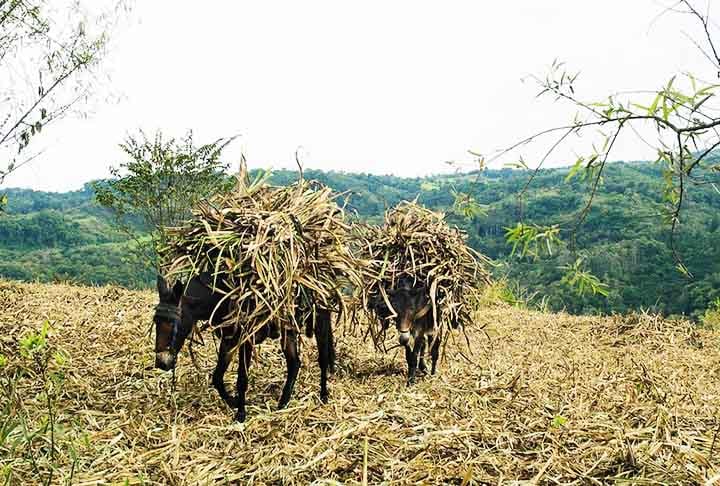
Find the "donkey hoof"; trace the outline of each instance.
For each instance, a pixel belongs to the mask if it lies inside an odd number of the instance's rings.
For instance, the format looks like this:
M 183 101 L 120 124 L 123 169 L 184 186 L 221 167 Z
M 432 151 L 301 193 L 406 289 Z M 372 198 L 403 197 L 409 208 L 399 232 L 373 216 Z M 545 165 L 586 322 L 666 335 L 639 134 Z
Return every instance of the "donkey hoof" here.
M 223 401 L 225 403 L 231 408 L 236 410 L 239 406 L 239 401 L 237 397 L 229 395 L 223 391 L 218 390 L 220 397 Z
M 281 399 L 278 403 L 278 408 L 279 410 L 283 409 L 288 405 L 289 401 L 289 399 Z
M 245 412 L 238 411 L 235 416 L 235 421 L 239 423 L 241 423 L 245 422 L 246 416 Z
M 329 400 L 329 393 L 327 392 L 325 392 L 320 394 L 320 399 L 323 404 L 327 404 Z

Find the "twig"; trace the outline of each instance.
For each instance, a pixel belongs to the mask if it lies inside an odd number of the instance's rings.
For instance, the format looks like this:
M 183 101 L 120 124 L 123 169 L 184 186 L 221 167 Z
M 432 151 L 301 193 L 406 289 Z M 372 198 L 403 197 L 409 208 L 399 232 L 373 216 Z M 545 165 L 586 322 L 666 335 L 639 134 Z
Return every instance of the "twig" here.
M 606 150 L 602 161 L 598 170 L 588 202 L 582 211 L 575 226 L 574 232 L 576 232 L 585 220 L 590 209 L 597 191 L 602 174 L 610 153 L 623 127 L 624 122 L 621 122 L 618 126 Z
M 299 152 L 302 147 L 297 147 L 295 153 L 295 160 L 298 167 L 299 173 L 299 179 L 300 181 L 304 180 L 303 167 L 303 166 L 299 158 Z

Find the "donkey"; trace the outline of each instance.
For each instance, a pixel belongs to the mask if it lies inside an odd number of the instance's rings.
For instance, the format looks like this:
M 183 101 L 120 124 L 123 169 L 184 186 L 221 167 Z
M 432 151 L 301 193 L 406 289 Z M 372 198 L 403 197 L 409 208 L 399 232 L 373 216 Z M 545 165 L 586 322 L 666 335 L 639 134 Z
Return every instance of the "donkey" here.
M 242 423 L 246 417 L 246 394 L 248 383 L 248 375 L 254 345 L 263 342 L 267 337 L 280 339 L 280 345 L 286 360 L 287 371 L 286 380 L 278 405 L 281 410 L 289 402 L 301 364 L 298 346 L 298 332 L 293 329 L 279 329 L 277 323 L 268 324 L 259 330 L 248 340 L 239 345 L 240 333 L 233 327 L 221 327 L 220 324 L 230 311 L 228 301 L 222 301 L 223 294 L 212 289 L 211 277 L 207 272 L 190 279 L 186 287 L 182 282 L 177 282 L 171 289 L 163 277 L 158 276 L 157 283 L 159 302 L 153 319 L 156 327 L 155 366 L 165 371 L 174 370 L 179 352 L 198 321 L 211 319 L 220 343 L 216 367 L 212 376 L 212 383 L 222 399 L 232 408 L 237 408 L 235 419 Z M 329 311 L 320 309 L 315 313 L 314 326 L 311 311 L 299 310 L 296 318 L 305 325 L 305 333 L 308 338 L 315 336 L 318 348 L 318 361 L 321 369 L 320 396 L 323 403 L 327 403 L 329 395 L 327 387 L 328 370 L 334 370 L 335 353 L 330 315 Z M 236 396 L 231 396 L 226 389 L 224 376 L 232 358 L 232 351 L 238 347 L 239 360 Z
M 423 372 L 427 372 L 424 356 L 426 346 L 429 342 L 431 362 L 431 374 L 435 375 L 440 346 L 440 333 L 435 330 L 432 304 L 426 286 L 419 282 L 415 282 L 411 277 L 403 276 L 398 281 L 396 287 L 387 292 L 390 303 L 397 315 L 393 318 L 399 334 L 399 344 L 405 348 L 406 361 L 408 366 L 408 373 L 407 384 L 411 385 L 415 382 L 417 369 Z M 390 310 L 382 297 L 376 296 L 372 302 L 372 306 L 384 329 L 388 328 L 393 314 Z

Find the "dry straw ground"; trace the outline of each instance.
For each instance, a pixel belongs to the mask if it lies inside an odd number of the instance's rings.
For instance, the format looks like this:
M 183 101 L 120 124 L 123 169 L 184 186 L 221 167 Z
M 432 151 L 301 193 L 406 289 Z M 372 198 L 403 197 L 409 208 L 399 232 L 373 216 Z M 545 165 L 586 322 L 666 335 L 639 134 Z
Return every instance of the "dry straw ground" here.
M 73 484 L 329 484 L 442 484 L 512 484 L 517 482 L 594 484 L 625 481 L 631 484 L 720 484 L 720 337 L 715 333 L 648 317 L 599 318 L 552 315 L 501 307 L 489 308 L 477 317 L 490 336 L 470 329 L 474 365 L 449 351 L 437 377 L 427 377 L 407 389 L 401 353 L 381 354 L 355 336 L 338 338 L 338 370 L 332 381 L 330 404 L 322 405 L 316 395 L 318 378 L 314 347 L 306 342 L 303 351 L 304 364 L 293 400 L 287 410 L 274 411 L 285 371 L 275 342 L 261 345 L 251 372 L 249 420 L 243 425 L 232 424 L 232 414 L 208 385 L 207 373 L 198 373 L 184 353 L 181 357 L 174 393 L 169 375 L 152 370 L 152 344 L 148 332 L 155 295 L 109 287 L 97 288 L 0 282 L 0 353 L 6 356 L 4 374 L 22 364 L 16 340 L 49 319 L 51 343 L 66 352 L 65 381 L 57 409 L 59 454 L 53 483 L 61 484 L 73 474 Z M 31 455 L 15 430 L 0 446 L 0 468 L 10 484 L 31 484 L 41 479 L 28 459 Z M 36 427 L 45 415 L 37 380 L 29 376 L 17 382 L 26 413 Z M 210 370 L 213 341 L 207 336 L 199 362 Z M 45 438 L 30 442 L 39 455 L 48 448 Z M 68 444 L 76 444 L 76 461 L 66 453 Z M 42 460 L 35 467 L 47 470 Z

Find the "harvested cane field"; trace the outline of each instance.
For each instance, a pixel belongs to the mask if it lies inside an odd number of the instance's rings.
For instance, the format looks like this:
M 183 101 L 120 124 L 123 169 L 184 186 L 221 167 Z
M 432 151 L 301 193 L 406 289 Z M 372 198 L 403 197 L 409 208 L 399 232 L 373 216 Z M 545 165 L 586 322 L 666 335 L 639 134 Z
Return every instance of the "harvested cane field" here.
M 220 484 L 486 484 L 539 483 L 720 484 L 720 335 L 685 324 L 648 317 L 598 318 L 539 313 L 498 306 L 482 311 L 469 335 L 471 355 L 460 340 L 448 344 L 438 376 L 421 378 L 414 387 L 405 387 L 405 360 L 397 348 L 383 355 L 362 338 L 337 331 L 337 368 L 328 405 L 320 404 L 314 343 L 303 342 L 303 367 L 288 409 L 274 410 L 284 378 L 284 364 L 276 341 L 261 344 L 252 364 L 247 423 L 239 425 L 208 383 L 215 347 L 211 335 L 195 348 L 199 372 L 183 351 L 173 385 L 172 375 L 154 370 L 151 323 L 155 294 L 108 288 L 21 284 L 0 281 L 0 349 L 2 369 L 0 472 L 3 484 Z M 27 353 L 29 336 L 47 321 L 50 325 L 45 346 L 54 353 L 42 375 L 36 357 Z

